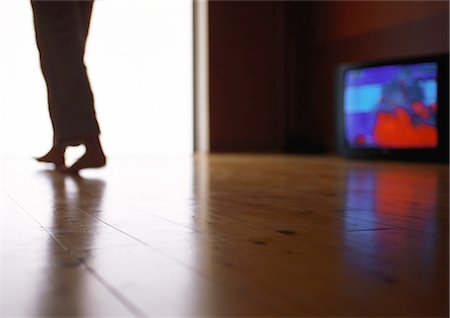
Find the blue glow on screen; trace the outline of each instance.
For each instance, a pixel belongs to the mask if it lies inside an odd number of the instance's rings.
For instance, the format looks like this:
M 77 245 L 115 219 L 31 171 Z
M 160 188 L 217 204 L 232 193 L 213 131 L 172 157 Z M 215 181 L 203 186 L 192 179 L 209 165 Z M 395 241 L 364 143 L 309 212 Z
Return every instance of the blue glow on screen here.
M 377 148 L 428 148 L 437 146 L 437 74 L 438 68 L 437 63 L 419 63 L 415 64 L 389 65 L 350 70 L 345 73 L 345 87 L 343 99 L 344 113 L 345 136 L 349 145 L 354 147 Z

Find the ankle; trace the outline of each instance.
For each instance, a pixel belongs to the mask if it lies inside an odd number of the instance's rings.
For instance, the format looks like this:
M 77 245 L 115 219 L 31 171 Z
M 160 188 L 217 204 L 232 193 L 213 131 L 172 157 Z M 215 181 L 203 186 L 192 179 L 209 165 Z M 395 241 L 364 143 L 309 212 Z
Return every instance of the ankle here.
M 54 148 L 56 152 L 63 154 L 65 153 L 66 147 L 64 146 L 57 146 Z
M 100 141 L 97 135 L 94 137 L 90 137 L 83 139 L 83 143 L 85 146 L 87 151 L 102 152 L 102 149 Z

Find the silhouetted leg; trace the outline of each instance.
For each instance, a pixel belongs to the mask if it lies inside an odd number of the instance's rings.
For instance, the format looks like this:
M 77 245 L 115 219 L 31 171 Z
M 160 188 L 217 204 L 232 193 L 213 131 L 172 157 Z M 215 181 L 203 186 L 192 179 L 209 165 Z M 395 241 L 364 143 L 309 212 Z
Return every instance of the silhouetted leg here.
M 83 60 L 93 1 L 32 1 L 36 38 L 40 54 L 41 67 L 47 85 L 49 109 L 54 135 L 52 151 L 37 160 L 51 162 L 61 166 L 61 157 L 64 158 L 65 147 L 72 145 L 86 144 L 93 140 L 97 140 L 96 154 L 104 157 L 98 137 L 100 132 L 95 113 L 93 96 Z

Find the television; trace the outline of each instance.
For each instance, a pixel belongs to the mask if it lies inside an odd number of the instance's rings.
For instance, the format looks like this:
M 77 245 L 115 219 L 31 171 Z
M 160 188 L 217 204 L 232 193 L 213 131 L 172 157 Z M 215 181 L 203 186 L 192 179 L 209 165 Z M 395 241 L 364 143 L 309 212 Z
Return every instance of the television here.
M 393 159 L 417 161 L 434 161 L 449 162 L 449 114 L 448 107 L 449 83 L 448 79 L 449 69 L 449 54 L 441 55 L 398 59 L 385 61 L 358 63 L 348 63 L 339 65 L 337 69 L 336 95 L 338 152 L 349 158 L 370 159 Z

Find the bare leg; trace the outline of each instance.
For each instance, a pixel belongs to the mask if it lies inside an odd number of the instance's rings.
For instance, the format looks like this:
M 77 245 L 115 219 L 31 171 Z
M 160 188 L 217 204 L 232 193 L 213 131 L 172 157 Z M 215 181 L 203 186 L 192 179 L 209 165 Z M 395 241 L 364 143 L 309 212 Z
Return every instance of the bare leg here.
M 47 1 L 31 0 L 32 4 L 37 43 L 39 51 L 42 71 L 47 85 L 50 116 L 54 133 L 54 145 L 74 146 L 83 143 L 87 148 L 86 154 L 72 167 L 77 170 L 87 167 L 101 166 L 103 154 L 97 136 L 100 132 L 96 118 L 94 106 L 94 101 L 85 66 L 83 60 L 93 2 L 84 0 L 76 1 Z M 41 162 L 49 162 L 55 164 L 57 169 L 67 171 L 64 159 L 64 150 L 54 146 L 45 156 L 36 159 Z M 94 136 L 94 138 L 83 140 L 82 136 Z
M 66 148 L 65 146 L 53 146 L 51 150 L 45 155 L 41 157 L 36 157 L 35 159 L 40 162 L 53 163 L 57 169 L 61 169 L 65 168 L 65 158 L 64 156 Z
M 86 151 L 84 155 L 70 167 L 66 169 L 69 172 L 77 172 L 81 169 L 90 168 L 97 168 L 102 167 L 106 165 L 106 158 L 102 149 L 100 141 L 97 135 L 96 137 L 91 137 L 84 139 L 82 143 L 86 146 Z

